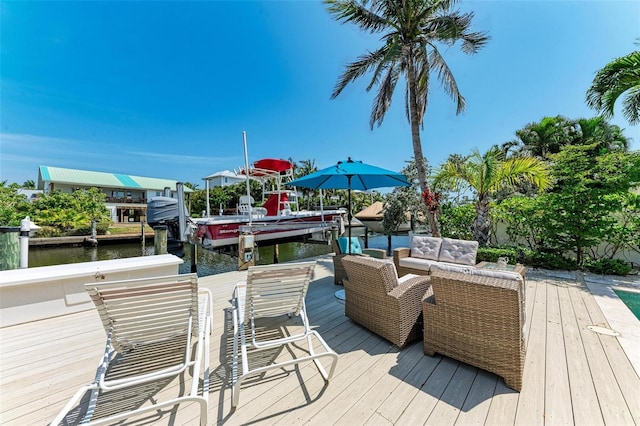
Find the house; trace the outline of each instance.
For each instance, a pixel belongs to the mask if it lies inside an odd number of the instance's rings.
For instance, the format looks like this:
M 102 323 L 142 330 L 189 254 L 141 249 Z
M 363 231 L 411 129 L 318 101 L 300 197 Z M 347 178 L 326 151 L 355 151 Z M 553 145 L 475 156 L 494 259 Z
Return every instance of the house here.
M 29 202 L 31 202 L 40 197 L 43 193 L 43 191 L 41 190 L 19 188 L 17 191 L 17 194 L 25 196 Z
M 238 183 L 245 182 L 246 176 L 238 174 L 234 172 L 227 170 L 217 172 L 203 178 L 208 183 L 209 187 L 221 187 L 230 186 Z
M 177 199 L 176 185 L 178 181 L 172 180 L 128 175 L 44 166 L 39 166 L 37 188 L 47 194 L 57 191 L 65 193 L 71 193 L 76 190 L 94 187 L 99 188 L 106 196 L 106 206 L 111 212 L 113 222 L 140 222 L 146 220 L 147 203 L 150 198 L 158 196 L 168 196 Z M 184 194 L 192 192 L 190 188 L 184 187 Z

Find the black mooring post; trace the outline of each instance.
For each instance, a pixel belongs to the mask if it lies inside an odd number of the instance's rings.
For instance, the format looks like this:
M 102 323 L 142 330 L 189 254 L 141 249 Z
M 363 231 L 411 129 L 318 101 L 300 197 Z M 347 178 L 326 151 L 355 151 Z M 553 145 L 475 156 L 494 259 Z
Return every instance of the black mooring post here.
M 191 243 L 193 244 L 190 244 L 191 248 L 191 273 L 197 273 L 197 251 L 196 244 Z
M 351 180 L 352 176 L 347 174 L 348 184 L 348 227 L 349 225 L 348 232 L 348 238 L 349 236 L 348 245 L 348 254 L 351 254 L 351 230 L 352 220 L 351 193 Z
M 369 231 L 367 226 L 365 226 L 364 229 L 364 247 L 367 248 L 368 248 L 368 235 Z

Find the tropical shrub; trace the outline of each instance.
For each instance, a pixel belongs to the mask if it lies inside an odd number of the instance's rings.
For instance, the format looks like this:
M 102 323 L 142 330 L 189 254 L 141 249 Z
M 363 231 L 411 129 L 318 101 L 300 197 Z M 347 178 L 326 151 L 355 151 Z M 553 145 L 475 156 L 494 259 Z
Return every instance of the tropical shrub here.
M 544 226 L 544 215 L 538 200 L 530 197 L 514 196 L 494 205 L 491 212 L 492 221 L 501 223 L 506 226 L 505 231 L 512 243 L 525 244 L 528 249 L 535 249 L 542 246 L 541 234 Z
M 509 263 L 513 264 L 517 262 L 524 263 L 526 264 L 521 257 L 522 251 L 517 248 L 513 247 L 503 247 L 499 248 L 495 247 L 479 247 L 478 249 L 476 261 L 478 263 L 483 261 L 490 262 L 496 262 L 499 257 L 509 257 Z
M 565 146 L 559 153 L 549 156 L 553 161 L 553 173 L 556 183 L 550 192 L 537 199 L 542 216 L 540 235 L 541 246 L 563 253 L 575 252 L 578 265 L 582 264 L 587 250 L 598 246 L 612 236 L 617 239 L 616 243 L 621 244 L 619 238 L 628 238 L 619 227 L 621 223 L 618 219 L 619 215 L 627 215 L 628 208 L 629 190 L 640 183 L 640 152 L 610 151 L 597 141 L 590 144 Z M 628 231 L 636 222 L 632 220 L 625 226 Z M 638 240 L 632 236 L 631 241 Z
M 469 240 L 473 239 L 472 225 L 475 217 L 475 209 L 472 203 L 460 205 L 455 205 L 451 203 L 446 203 L 441 206 L 440 224 L 441 226 L 441 232 L 443 236 L 451 238 Z
M 474 194 L 475 217 L 472 226 L 474 239 L 478 241 L 481 247 L 487 245 L 489 240 L 492 227 L 490 216 L 491 202 L 500 191 L 517 189 L 522 183 L 528 183 L 534 185 L 540 190 L 546 189 L 550 184 L 548 169 L 546 163 L 534 157 L 523 156 L 506 158 L 502 150 L 494 146 L 484 154 L 475 149 L 472 154 L 460 161 L 448 161 L 444 163 L 434 177 L 434 187 L 443 187 L 449 189 L 462 187 L 471 190 Z
M 20 226 L 20 221 L 30 214 L 30 204 L 25 195 L 18 194 L 17 187 L 0 185 L 0 226 Z
M 76 229 L 88 228 L 92 221 L 108 225 L 112 223 L 109 211 L 105 205 L 105 194 L 97 188 L 91 188 L 87 190 L 77 190 L 72 193 L 53 192 L 52 194 L 42 196 L 30 204 L 31 219 L 43 228 L 40 235 L 45 237 L 48 233 L 52 236 L 63 235 L 69 235 Z
M 610 259 L 606 258 L 598 259 L 589 259 L 591 258 L 585 260 L 583 265 L 584 269 L 597 274 L 612 275 L 626 275 L 630 273 L 632 269 L 631 264 L 621 259 Z

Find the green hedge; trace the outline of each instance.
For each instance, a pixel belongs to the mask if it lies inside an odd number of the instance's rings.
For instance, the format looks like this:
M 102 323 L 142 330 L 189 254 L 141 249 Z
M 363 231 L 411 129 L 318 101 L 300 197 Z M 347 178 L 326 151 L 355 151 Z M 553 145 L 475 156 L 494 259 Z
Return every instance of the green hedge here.
M 479 247 L 477 255 L 477 262 L 487 261 L 488 262 L 496 262 L 499 257 L 508 257 L 510 263 L 518 262 L 530 267 L 555 270 L 582 270 L 605 275 L 627 275 L 632 271 L 632 267 L 630 263 L 619 259 L 586 259 L 580 269 L 575 259 L 569 259 L 552 252 L 538 252 L 528 249 L 513 247 Z

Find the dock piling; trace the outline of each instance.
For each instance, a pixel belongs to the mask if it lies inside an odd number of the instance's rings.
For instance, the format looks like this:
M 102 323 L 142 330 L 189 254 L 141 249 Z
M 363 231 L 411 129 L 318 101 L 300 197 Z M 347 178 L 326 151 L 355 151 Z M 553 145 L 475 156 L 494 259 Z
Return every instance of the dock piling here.
M 168 254 L 167 244 L 167 240 L 168 228 L 166 225 L 158 225 L 153 228 L 155 234 L 154 241 L 155 255 L 164 254 Z
M 18 269 L 20 265 L 20 248 L 19 237 L 20 227 L 16 226 L 0 226 L 0 270 L 9 270 Z

